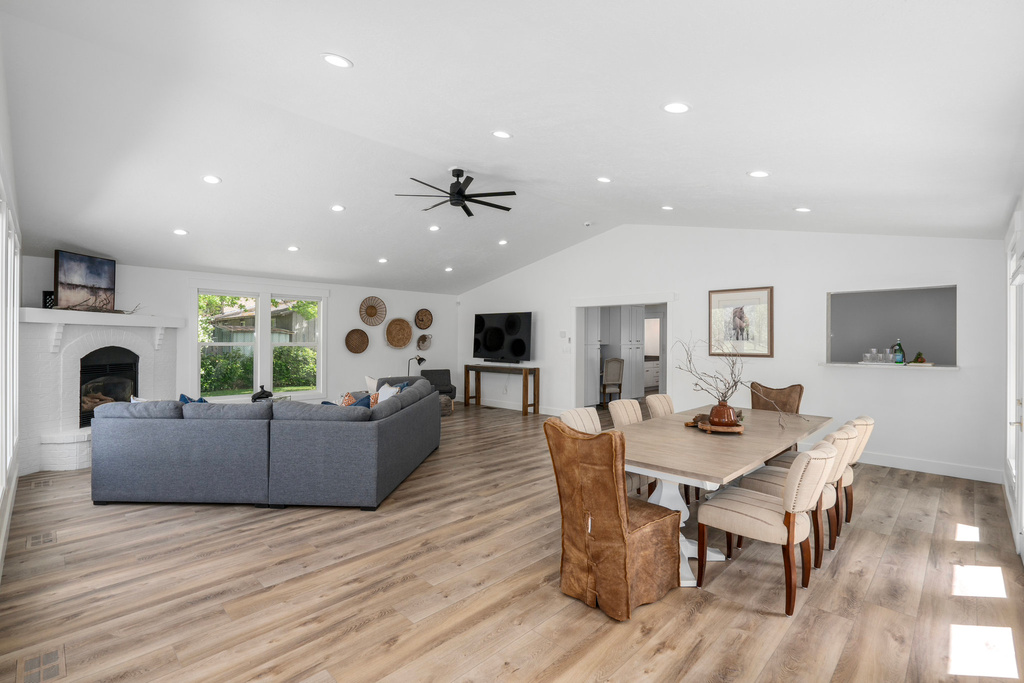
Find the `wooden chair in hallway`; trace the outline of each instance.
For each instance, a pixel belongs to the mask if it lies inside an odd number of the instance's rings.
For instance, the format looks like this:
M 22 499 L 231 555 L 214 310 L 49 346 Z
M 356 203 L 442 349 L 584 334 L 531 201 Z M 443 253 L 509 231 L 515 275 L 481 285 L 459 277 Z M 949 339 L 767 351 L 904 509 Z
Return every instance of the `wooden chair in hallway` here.
M 601 381 L 601 399 L 603 403 L 607 404 L 612 394 L 618 394 L 621 400 L 621 386 L 623 378 L 624 359 L 620 358 L 609 358 L 605 360 Z
M 622 621 L 630 618 L 635 607 L 658 600 L 679 584 L 680 551 L 679 536 L 680 513 L 626 496 L 624 463 L 626 443 L 622 432 L 613 431 L 590 435 L 570 428 L 557 418 L 550 418 L 543 424 L 555 473 L 562 517 L 562 550 L 560 571 L 562 592 L 600 609 L 614 619 Z

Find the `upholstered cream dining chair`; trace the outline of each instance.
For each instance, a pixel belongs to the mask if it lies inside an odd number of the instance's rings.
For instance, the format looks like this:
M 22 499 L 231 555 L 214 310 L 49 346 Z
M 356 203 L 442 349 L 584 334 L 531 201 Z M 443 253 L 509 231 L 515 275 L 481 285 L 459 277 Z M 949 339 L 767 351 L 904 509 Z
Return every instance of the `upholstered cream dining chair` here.
M 596 434 L 602 431 L 599 416 L 595 408 L 591 407 L 586 407 L 567 410 L 560 414 L 561 421 L 575 430 L 590 434 Z
M 662 417 L 670 415 L 675 412 L 673 402 L 670 396 L 666 394 L 655 394 L 646 397 L 646 403 L 652 418 Z
M 823 511 L 827 512 L 829 524 L 829 534 L 828 549 L 834 550 L 841 527 L 839 511 L 838 485 L 849 459 L 853 456 L 858 435 L 855 429 L 847 424 L 838 430 L 825 436 L 821 443 L 832 444 L 837 452 L 818 503 L 811 513 L 814 539 L 814 567 L 821 568 L 824 548 Z M 760 468 L 743 477 L 737 484 L 741 487 L 779 497 L 783 496 L 789 471 L 798 456 L 794 455 L 786 467 L 772 465 Z
M 643 418 L 639 402 L 634 399 L 619 399 L 608 404 L 614 428 L 619 429 L 627 425 L 642 422 Z M 653 492 L 655 482 L 653 478 L 641 475 L 630 474 L 630 477 L 638 477 L 638 491 L 646 490 L 648 495 Z
M 820 443 L 816 448 L 798 455 L 787 475 L 783 498 L 739 487 L 727 487 L 703 503 L 698 509 L 698 564 L 697 587 L 702 586 L 707 558 L 707 527 L 719 528 L 726 533 L 727 559 L 732 557 L 732 535 L 734 534 L 782 546 L 786 588 L 785 611 L 788 617 L 794 613 L 796 594 L 795 546 L 800 545 L 802 565 L 802 587 L 808 587 L 810 578 L 811 560 L 809 535 L 811 524 L 807 514 L 817 504 L 836 455 L 836 449 L 828 443 Z
M 599 415 L 594 407 L 585 407 L 564 411 L 560 416 L 561 421 L 571 428 L 584 433 L 597 434 L 602 431 Z M 641 497 L 649 487 L 649 478 L 630 472 L 626 473 L 627 490 Z
M 612 431 L 591 435 L 569 428 L 557 418 L 550 418 L 543 423 L 557 483 L 562 522 L 562 548 L 560 570 L 562 592 L 600 609 L 615 620 L 630 619 L 634 607 L 656 601 L 679 585 L 680 555 L 680 512 L 626 497 L 624 480 L 625 438 L 620 431 Z

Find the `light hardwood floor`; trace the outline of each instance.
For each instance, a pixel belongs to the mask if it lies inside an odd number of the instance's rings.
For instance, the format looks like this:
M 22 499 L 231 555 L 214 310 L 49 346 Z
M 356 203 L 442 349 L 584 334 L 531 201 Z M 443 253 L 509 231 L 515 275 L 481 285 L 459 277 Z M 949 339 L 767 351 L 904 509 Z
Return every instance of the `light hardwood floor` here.
M 257 509 L 250 506 L 200 505 L 91 504 L 89 472 L 36 473 L 20 480 L 0 591 L 0 681 L 15 681 L 28 660 L 55 652 L 68 681 L 302 681 L 306 682 L 535 680 L 894 681 L 979 680 L 948 675 L 951 625 L 1011 628 L 1017 670 L 1024 671 L 1024 570 L 1013 548 L 1000 486 L 866 465 L 857 467 L 855 519 L 798 596 L 794 617 L 784 617 L 781 551 L 750 541 L 734 561 L 711 564 L 705 589 L 679 588 L 654 605 L 639 607 L 630 622 L 618 623 L 559 592 L 560 517 L 553 475 L 541 427 L 544 417 L 507 410 L 460 406 L 443 423 L 441 447 L 374 512 L 324 508 Z M 994 567 L 1007 597 L 951 596 L 954 579 L 973 566 Z M 994 654 L 977 651 L 965 666 L 991 664 Z M 979 529 L 977 541 L 956 540 L 957 530 Z

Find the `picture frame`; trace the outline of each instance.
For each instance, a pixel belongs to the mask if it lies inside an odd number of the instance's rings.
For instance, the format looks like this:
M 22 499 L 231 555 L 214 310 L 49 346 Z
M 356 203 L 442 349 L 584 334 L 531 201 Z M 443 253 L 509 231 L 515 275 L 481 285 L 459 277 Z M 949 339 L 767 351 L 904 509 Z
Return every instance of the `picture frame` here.
M 54 280 L 55 302 L 54 308 L 91 311 L 114 311 L 115 279 L 116 262 L 111 259 L 91 256 L 55 249 L 54 264 Z
M 709 291 L 709 356 L 735 356 L 773 358 L 774 354 L 773 286 Z

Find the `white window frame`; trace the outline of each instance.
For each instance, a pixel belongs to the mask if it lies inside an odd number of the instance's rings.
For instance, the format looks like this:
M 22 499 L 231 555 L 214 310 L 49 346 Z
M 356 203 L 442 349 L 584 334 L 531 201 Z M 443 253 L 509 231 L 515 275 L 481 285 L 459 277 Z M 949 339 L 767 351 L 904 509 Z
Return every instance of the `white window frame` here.
M 268 376 L 273 380 L 273 352 L 276 347 L 299 347 L 314 348 L 317 357 L 316 391 L 310 392 L 290 392 L 291 396 L 301 398 L 308 394 L 323 394 L 325 397 L 327 392 L 323 391 L 323 374 L 321 356 L 324 347 L 323 340 L 323 322 L 322 317 L 324 306 L 324 301 L 321 297 L 297 296 L 274 293 L 271 298 L 280 301 L 315 301 L 319 302 L 317 321 L 316 343 L 306 342 L 274 342 L 270 339 L 272 324 L 267 325 L 270 347 L 270 360 L 271 364 Z M 270 320 L 270 312 L 272 308 L 272 302 L 268 302 L 267 319 Z
M 324 400 L 327 396 L 326 380 L 327 374 L 327 346 L 325 342 L 328 326 L 328 290 L 273 282 L 200 280 L 194 280 L 189 283 L 190 300 L 186 331 L 188 344 L 189 373 L 188 386 L 192 396 L 199 397 L 199 370 L 200 344 L 198 340 L 198 294 L 214 294 L 252 298 L 257 301 L 256 328 L 254 347 L 255 364 L 254 375 L 254 392 L 261 384 L 271 389 L 273 380 L 273 347 L 270 324 L 271 300 L 316 300 L 320 302 L 317 342 L 317 389 L 313 391 L 293 392 L 286 394 L 275 393 L 275 398 L 286 395 L 295 400 Z M 214 402 L 245 402 L 251 400 L 248 395 L 213 397 Z M 218 345 L 240 345 L 237 343 L 223 342 Z

